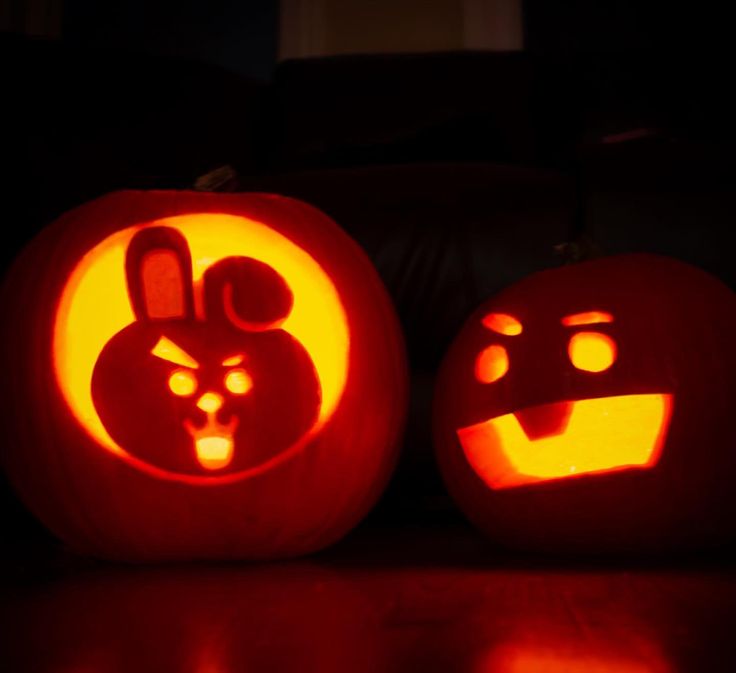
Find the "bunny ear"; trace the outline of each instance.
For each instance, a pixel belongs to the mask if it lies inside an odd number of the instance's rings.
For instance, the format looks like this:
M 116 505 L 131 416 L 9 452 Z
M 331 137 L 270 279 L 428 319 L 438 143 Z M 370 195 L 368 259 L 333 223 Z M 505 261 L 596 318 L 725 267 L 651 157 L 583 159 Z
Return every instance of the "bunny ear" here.
M 131 305 L 138 320 L 158 320 L 194 317 L 191 257 L 186 239 L 177 230 L 166 227 L 151 227 L 139 231 L 130 242 L 126 255 L 126 273 L 128 289 Z
M 206 313 L 208 320 L 225 320 L 246 331 L 260 331 L 277 328 L 290 313 L 293 303 L 293 295 L 285 280 L 270 266 L 254 259 L 245 257 L 231 257 L 223 260 L 208 269 L 204 275 L 204 292 Z

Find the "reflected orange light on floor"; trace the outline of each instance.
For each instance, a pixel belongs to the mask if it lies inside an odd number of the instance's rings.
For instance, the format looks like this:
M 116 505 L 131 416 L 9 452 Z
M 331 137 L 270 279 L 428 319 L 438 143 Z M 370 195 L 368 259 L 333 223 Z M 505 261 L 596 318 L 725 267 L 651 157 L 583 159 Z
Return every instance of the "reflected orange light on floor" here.
M 555 648 L 541 649 L 506 646 L 493 652 L 475 668 L 475 673 L 670 673 L 672 669 L 669 664 L 658 652 L 650 651 L 638 653 L 613 652 L 599 651 L 583 642 L 573 652 L 569 646 L 556 651 Z
M 229 256 L 247 256 L 266 263 L 283 276 L 294 295 L 293 309 L 281 328 L 293 335 L 307 350 L 319 375 L 323 400 L 314 433 L 331 417 L 341 398 L 347 375 L 349 351 L 349 326 L 337 289 L 320 265 L 305 251 L 265 224 L 235 215 L 206 213 L 177 216 L 128 228 L 108 237 L 87 253 L 74 268 L 62 292 L 55 320 L 53 342 L 53 357 L 56 377 L 63 395 L 76 419 L 101 446 L 132 461 L 131 456 L 115 443 L 104 427 L 95 409 L 91 394 L 91 377 L 98 356 L 109 339 L 135 319 L 128 298 L 125 275 L 125 253 L 130 240 L 137 231 L 148 226 L 167 226 L 179 230 L 187 240 L 191 251 L 198 315 L 202 318 L 201 281 L 205 270 L 217 261 Z
M 654 466 L 659 459 L 671 416 L 673 403 L 672 396 L 667 394 L 645 394 L 608 397 L 574 401 L 568 424 L 557 434 L 530 440 L 513 412 L 458 430 L 458 436 L 464 452 L 474 470 L 488 486 L 496 489 L 507 488 L 529 483 L 630 468 L 648 468 Z

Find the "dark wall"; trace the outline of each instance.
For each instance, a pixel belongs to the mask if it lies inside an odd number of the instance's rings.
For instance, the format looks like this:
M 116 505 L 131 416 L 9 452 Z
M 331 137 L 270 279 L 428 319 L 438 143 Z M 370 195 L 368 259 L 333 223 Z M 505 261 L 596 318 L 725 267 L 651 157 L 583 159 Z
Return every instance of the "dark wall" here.
M 726 16 L 728 4 L 711 0 L 676 2 L 661 0 L 568 0 L 524 0 L 526 47 L 533 50 L 604 50 L 666 48 L 685 50 L 704 47 L 710 49 L 729 46 L 730 37 L 726 32 L 731 25 Z
M 62 33 L 65 41 L 81 46 L 122 48 L 171 57 L 196 60 L 221 66 L 245 75 L 265 78 L 270 76 L 276 61 L 278 26 L 278 0 L 159 0 L 65 0 Z

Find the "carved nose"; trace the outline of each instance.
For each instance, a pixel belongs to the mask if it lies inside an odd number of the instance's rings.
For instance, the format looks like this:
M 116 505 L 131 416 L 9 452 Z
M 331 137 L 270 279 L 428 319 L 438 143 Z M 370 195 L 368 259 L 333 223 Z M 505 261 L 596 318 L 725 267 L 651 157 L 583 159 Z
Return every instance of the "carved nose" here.
M 209 414 L 214 413 L 220 409 L 223 403 L 223 397 L 217 393 L 211 392 L 207 392 L 198 399 L 196 406 L 203 411 Z

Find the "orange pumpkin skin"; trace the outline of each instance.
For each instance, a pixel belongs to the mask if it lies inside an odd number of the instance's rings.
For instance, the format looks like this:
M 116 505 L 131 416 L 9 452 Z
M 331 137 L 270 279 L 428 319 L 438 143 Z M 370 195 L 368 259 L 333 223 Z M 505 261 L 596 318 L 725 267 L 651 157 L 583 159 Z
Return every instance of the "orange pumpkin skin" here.
M 699 269 L 666 257 L 640 254 L 605 258 L 534 274 L 488 300 L 466 323 L 447 353 L 436 383 L 433 425 L 436 453 L 448 490 L 471 521 L 505 546 L 556 553 L 655 553 L 668 550 L 717 546 L 733 541 L 736 530 L 736 503 L 731 482 L 736 469 L 736 427 L 731 416 L 736 394 L 736 295 L 722 283 Z
M 53 532 L 78 551 L 102 557 L 135 561 L 183 559 L 262 559 L 295 556 L 315 551 L 339 539 L 366 513 L 382 492 L 396 459 L 406 409 L 407 381 L 403 342 L 393 308 L 381 282 L 364 253 L 332 220 L 307 204 L 275 195 L 172 192 L 119 192 L 70 211 L 41 233 L 16 260 L 2 288 L 4 381 L 3 394 L 10 440 L 2 458 L 10 479 L 22 500 Z

